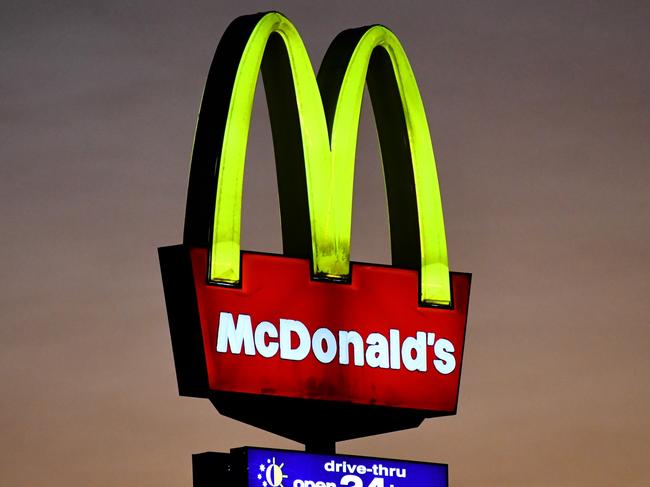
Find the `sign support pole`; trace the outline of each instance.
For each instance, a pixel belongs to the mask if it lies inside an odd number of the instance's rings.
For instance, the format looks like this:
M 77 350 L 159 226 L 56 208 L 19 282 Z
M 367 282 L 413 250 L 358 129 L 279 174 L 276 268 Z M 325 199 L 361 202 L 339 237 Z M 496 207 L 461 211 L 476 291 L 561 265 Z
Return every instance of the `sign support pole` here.
M 328 454 L 332 454 L 332 455 L 336 453 L 336 441 L 317 439 L 312 439 L 305 443 L 305 452 L 310 453 Z

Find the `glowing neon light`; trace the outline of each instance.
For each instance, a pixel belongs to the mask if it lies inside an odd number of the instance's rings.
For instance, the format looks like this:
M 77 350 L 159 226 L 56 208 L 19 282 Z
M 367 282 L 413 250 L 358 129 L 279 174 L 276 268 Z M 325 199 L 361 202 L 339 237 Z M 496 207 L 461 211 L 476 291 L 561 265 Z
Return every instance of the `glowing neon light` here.
M 330 168 L 330 152 L 327 133 L 327 127 L 317 83 L 307 52 L 295 27 L 282 14 L 270 13 L 262 18 L 252 32 L 240 61 L 234 84 L 224 136 L 219 172 L 213 227 L 209 280 L 234 283 L 239 281 L 241 207 L 245 158 L 250 120 L 256 84 L 266 44 L 270 35 L 276 33 L 281 35 L 287 48 L 291 66 L 302 130 L 303 146 L 309 196 L 313 252 L 315 262 L 327 261 L 328 251 L 321 228 L 317 226 L 328 212 L 327 192 L 331 179 Z M 316 265 L 319 271 L 324 266 Z
M 412 162 L 418 213 L 421 256 L 421 301 L 448 306 L 451 300 L 448 261 L 442 207 L 434 156 L 425 112 L 415 78 L 407 57 L 396 36 L 384 26 L 373 26 L 361 37 L 352 54 L 340 87 L 330 138 L 320 92 L 312 66 L 303 43 L 295 27 L 281 14 L 273 12 L 262 16 L 248 39 L 238 66 L 229 107 L 220 159 L 210 254 L 209 279 L 214 282 L 235 283 L 240 279 L 240 248 L 241 206 L 246 148 L 255 88 L 266 44 L 272 34 L 280 34 L 286 47 L 291 68 L 300 122 L 309 204 L 314 274 L 329 277 L 340 278 L 350 274 L 350 244 L 354 166 L 361 101 L 371 55 L 376 48 L 383 48 L 389 56 L 396 79 L 407 128 Z

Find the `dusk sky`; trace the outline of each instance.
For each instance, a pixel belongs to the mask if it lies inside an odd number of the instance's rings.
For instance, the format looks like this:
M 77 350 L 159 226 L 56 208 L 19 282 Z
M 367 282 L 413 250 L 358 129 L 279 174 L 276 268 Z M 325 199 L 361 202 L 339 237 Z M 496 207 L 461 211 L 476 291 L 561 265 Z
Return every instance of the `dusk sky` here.
M 265 10 L 280 10 L 298 27 L 316 70 L 330 41 L 343 29 L 381 22 L 396 33 L 410 58 L 427 110 L 443 198 L 451 270 L 473 273 L 472 289 L 458 415 L 426 421 L 417 429 L 340 443 L 338 452 L 448 463 L 451 487 L 650 486 L 650 285 L 650 1 L 345 1 L 39 2 L 4 0 L 0 6 L 0 331 L 0 486 L 191 486 L 191 454 L 248 445 L 300 449 L 301 445 L 220 416 L 208 400 L 179 397 L 156 248 L 181 243 L 190 154 L 201 94 L 215 48 L 228 23 L 238 16 Z M 244 195 L 242 248 L 281 253 L 280 221 L 268 114 L 260 83 L 251 128 Z M 356 261 L 390 263 L 387 214 L 376 134 L 370 105 L 365 103 L 360 124 L 351 256 Z

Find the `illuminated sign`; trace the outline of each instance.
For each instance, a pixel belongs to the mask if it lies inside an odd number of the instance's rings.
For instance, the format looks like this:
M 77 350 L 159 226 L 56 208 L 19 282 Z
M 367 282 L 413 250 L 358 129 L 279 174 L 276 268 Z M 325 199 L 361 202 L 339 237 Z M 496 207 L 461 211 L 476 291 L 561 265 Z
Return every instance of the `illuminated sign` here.
M 193 455 L 193 469 L 194 485 L 198 487 L 221 485 L 241 487 L 448 487 L 448 465 L 379 458 L 329 454 L 317 454 L 283 450 L 246 447 L 231 450 L 231 454 L 210 452 Z
M 427 120 L 415 78 L 402 46 L 392 32 L 381 25 L 343 31 L 332 43 L 316 77 L 298 31 L 283 15 L 275 12 L 241 17 L 232 23 L 220 42 L 208 76 L 196 130 L 188 194 L 183 245 L 159 249 L 180 394 L 210 398 L 222 413 L 298 440 L 323 427 L 322 435 L 336 440 L 414 426 L 427 417 L 451 414 L 456 412 L 469 299 L 470 275 L 449 272 L 440 192 Z M 283 256 L 240 251 L 241 204 L 246 148 L 255 87 L 260 70 L 267 95 L 276 157 L 284 249 Z M 361 99 L 367 82 L 379 135 L 386 184 L 391 234 L 392 266 L 349 262 L 354 164 Z M 294 415 L 317 407 L 320 423 L 311 426 Z M 354 423 L 354 428 L 343 428 L 343 416 Z M 272 408 L 275 420 L 261 420 Z
M 447 487 L 447 465 L 354 456 L 313 454 L 293 451 L 247 448 L 242 451 L 246 454 L 247 477 L 246 487 Z

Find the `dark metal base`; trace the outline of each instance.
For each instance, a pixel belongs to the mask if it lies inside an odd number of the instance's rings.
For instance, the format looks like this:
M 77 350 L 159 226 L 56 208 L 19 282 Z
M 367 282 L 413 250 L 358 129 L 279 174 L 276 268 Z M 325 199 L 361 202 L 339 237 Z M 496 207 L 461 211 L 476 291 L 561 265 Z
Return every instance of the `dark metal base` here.
M 213 404 L 221 414 L 231 418 L 282 436 L 306 445 L 307 451 L 322 453 L 335 453 L 335 442 L 418 427 L 425 418 L 433 416 L 422 411 L 373 406 L 364 406 L 332 402 L 269 397 L 241 394 L 228 394 L 222 393 L 210 398 Z

